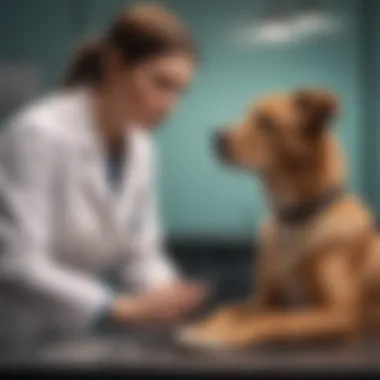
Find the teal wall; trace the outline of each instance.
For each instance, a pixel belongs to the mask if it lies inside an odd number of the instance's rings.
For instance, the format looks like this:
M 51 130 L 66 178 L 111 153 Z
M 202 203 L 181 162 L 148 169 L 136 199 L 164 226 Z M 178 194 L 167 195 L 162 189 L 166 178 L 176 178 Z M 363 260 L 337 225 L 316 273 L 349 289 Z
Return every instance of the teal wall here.
M 23 0 L 0 0 L 0 61 L 22 61 L 26 60 L 39 65 L 44 75 L 44 87 L 47 88 L 55 84 L 58 76 L 63 68 L 75 37 L 76 29 L 75 23 L 77 18 L 73 14 L 72 0 L 37 0 L 33 1 Z
M 364 193 L 363 158 L 367 154 L 362 133 L 363 106 L 362 24 L 360 14 L 362 2 L 358 0 L 335 0 L 325 1 L 327 7 L 342 13 L 347 26 L 343 34 L 331 39 L 320 38 L 297 45 L 278 47 L 257 47 L 240 44 L 234 37 L 238 27 L 252 18 L 265 4 L 265 0 L 194 0 L 169 0 L 160 2 L 170 5 L 187 21 L 201 47 L 202 58 L 198 74 L 194 83 L 174 116 L 158 134 L 157 138 L 162 158 L 160 183 L 163 217 L 168 232 L 177 235 L 211 234 L 236 235 L 251 235 L 265 215 L 265 209 L 258 182 L 241 174 L 224 168 L 214 159 L 210 146 L 210 136 L 217 126 L 222 125 L 240 115 L 251 100 L 263 94 L 300 85 L 322 85 L 331 88 L 341 96 L 344 111 L 338 123 L 338 133 L 348 155 L 350 171 L 350 186 L 360 193 Z M 98 32 L 119 8 L 129 1 L 106 0 L 1 0 L 0 23 L 0 58 L 32 58 L 42 65 L 46 73 L 46 87 L 54 84 L 66 60 L 70 47 L 78 34 Z
M 380 211 L 380 150 L 378 142 L 380 141 L 380 57 L 380 25 L 379 21 L 380 15 L 380 1 L 372 0 L 373 6 L 367 11 L 371 16 L 373 28 L 368 31 L 368 34 L 373 42 L 369 47 L 370 54 L 368 58 L 370 62 L 370 68 L 368 78 L 368 82 L 371 89 L 368 95 L 368 100 L 370 104 L 368 111 L 371 115 L 368 118 L 367 124 L 363 125 L 365 132 L 369 136 L 367 140 L 373 142 L 372 150 L 374 153 L 368 161 L 368 176 L 375 179 L 369 185 L 372 190 L 371 196 L 373 200 L 376 210 Z

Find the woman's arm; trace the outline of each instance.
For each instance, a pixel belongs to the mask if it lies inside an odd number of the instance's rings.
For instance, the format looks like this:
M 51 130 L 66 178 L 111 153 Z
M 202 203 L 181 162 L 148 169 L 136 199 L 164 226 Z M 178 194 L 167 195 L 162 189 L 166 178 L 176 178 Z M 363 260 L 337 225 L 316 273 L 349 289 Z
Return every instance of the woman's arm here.
M 92 321 L 95 315 L 108 306 L 114 296 L 104 285 L 93 278 L 59 265 L 53 258 L 51 250 L 54 199 L 53 178 L 58 175 L 56 166 L 58 152 L 54 140 L 42 129 L 33 125 L 17 122 L 6 130 L 0 144 L 0 199 L 3 209 L 0 213 L 0 228 L 3 232 L 0 237 L 4 244 L 0 266 L 0 280 L 9 281 L 25 288 L 39 297 L 52 301 L 55 305 L 70 308 L 79 326 L 85 326 Z

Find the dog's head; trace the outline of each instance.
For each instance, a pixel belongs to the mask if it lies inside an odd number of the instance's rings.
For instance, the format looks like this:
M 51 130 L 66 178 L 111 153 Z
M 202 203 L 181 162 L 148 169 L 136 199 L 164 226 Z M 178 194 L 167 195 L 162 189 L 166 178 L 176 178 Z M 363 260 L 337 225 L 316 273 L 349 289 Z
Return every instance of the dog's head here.
M 318 148 L 325 139 L 330 125 L 338 110 L 338 101 L 334 94 L 323 90 L 315 89 L 306 89 L 288 93 L 270 96 L 261 100 L 258 104 L 251 107 L 243 120 L 225 129 L 217 132 L 214 142 L 216 150 L 223 161 L 240 167 L 267 172 L 281 168 L 295 168 L 315 158 Z

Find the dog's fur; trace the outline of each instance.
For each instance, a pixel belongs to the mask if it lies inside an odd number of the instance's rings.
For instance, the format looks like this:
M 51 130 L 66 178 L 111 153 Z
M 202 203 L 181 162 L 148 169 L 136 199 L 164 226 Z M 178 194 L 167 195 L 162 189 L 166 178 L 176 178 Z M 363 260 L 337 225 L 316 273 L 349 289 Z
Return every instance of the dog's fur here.
M 232 126 L 221 134 L 223 157 L 228 163 L 259 173 L 264 185 L 270 206 L 273 212 L 261 232 L 261 244 L 254 296 L 247 302 L 223 307 L 203 321 L 180 331 L 180 340 L 187 345 L 223 347 L 243 347 L 247 345 L 277 341 L 290 342 L 323 338 L 332 338 L 344 342 L 354 342 L 366 329 L 380 326 L 380 244 L 377 239 L 371 214 L 355 195 L 345 192 L 334 202 L 302 223 L 290 224 L 280 221 L 275 211 L 277 207 L 296 205 L 313 198 L 324 192 L 345 185 L 345 172 L 343 159 L 338 144 L 329 128 L 338 110 L 338 102 L 334 94 L 318 89 L 308 89 L 267 97 L 251 108 L 243 121 Z

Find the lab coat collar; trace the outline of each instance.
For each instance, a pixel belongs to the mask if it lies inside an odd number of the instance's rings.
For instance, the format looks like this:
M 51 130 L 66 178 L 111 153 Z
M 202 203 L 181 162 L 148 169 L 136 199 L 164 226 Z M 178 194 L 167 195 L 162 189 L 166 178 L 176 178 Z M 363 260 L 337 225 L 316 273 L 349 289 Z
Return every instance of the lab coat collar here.
M 82 88 L 76 91 L 77 105 L 79 106 L 78 115 L 80 119 L 80 137 L 84 155 L 89 164 L 88 169 L 89 183 L 93 189 L 89 189 L 99 206 L 104 208 L 104 215 L 107 216 L 112 224 L 125 225 L 125 219 L 129 212 L 126 208 L 131 207 L 134 190 L 136 174 L 138 153 L 134 133 L 132 128 L 124 136 L 126 144 L 129 144 L 129 150 L 123 166 L 123 178 L 121 183 L 117 192 L 114 192 L 107 182 L 106 171 L 106 159 L 104 150 L 99 137 L 96 132 L 96 122 L 93 115 L 95 114 L 91 103 L 90 90 L 86 88 Z

